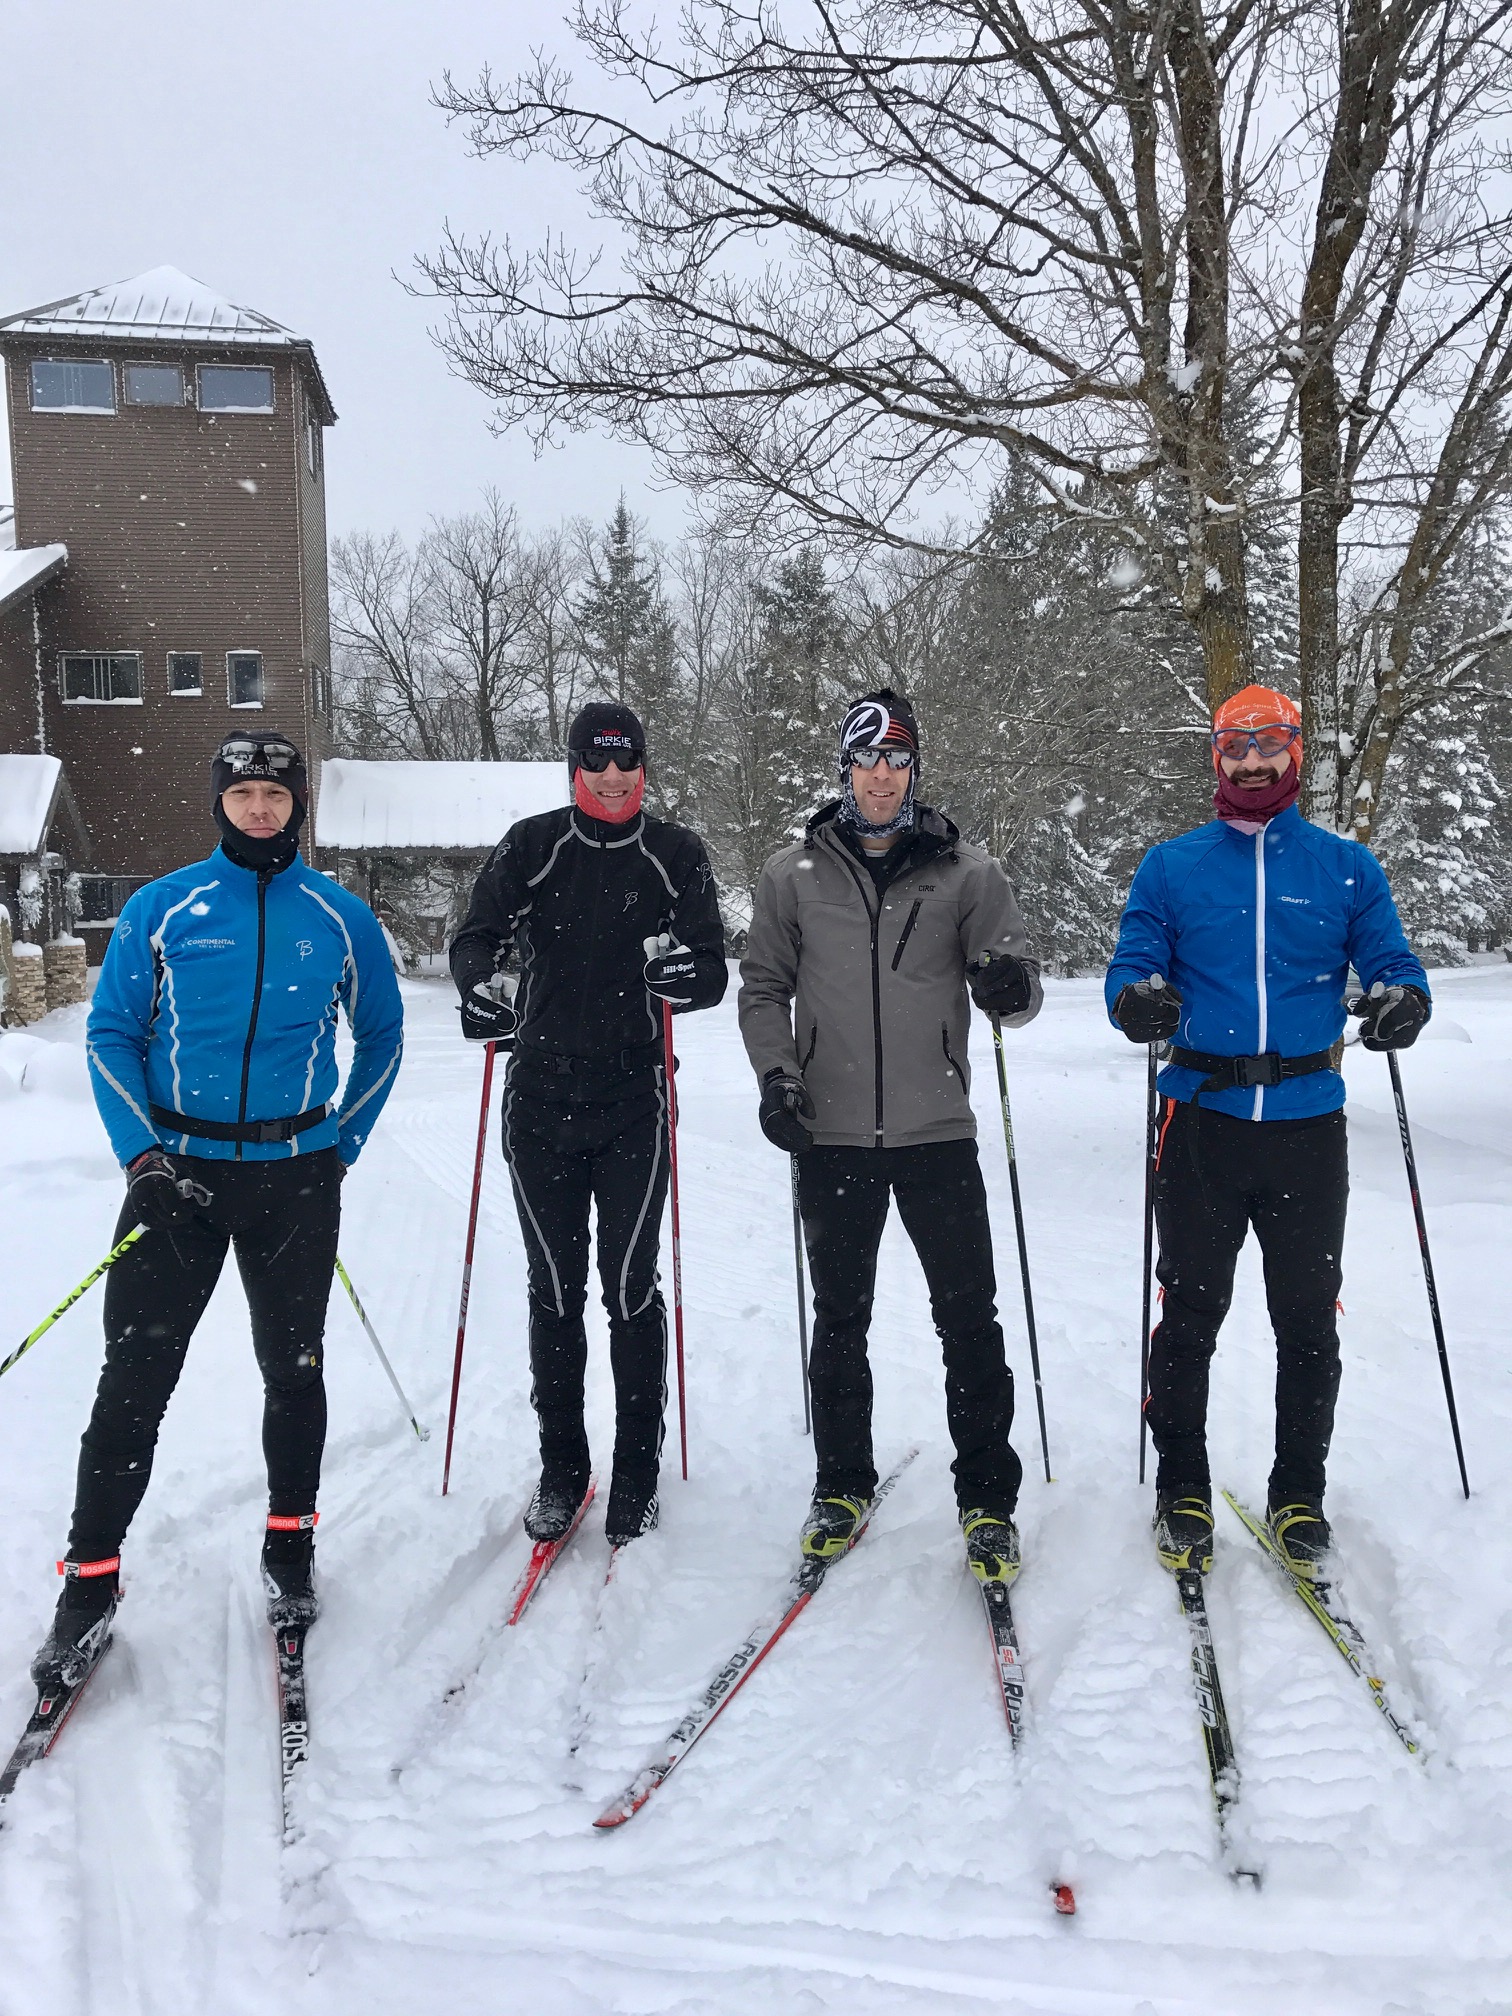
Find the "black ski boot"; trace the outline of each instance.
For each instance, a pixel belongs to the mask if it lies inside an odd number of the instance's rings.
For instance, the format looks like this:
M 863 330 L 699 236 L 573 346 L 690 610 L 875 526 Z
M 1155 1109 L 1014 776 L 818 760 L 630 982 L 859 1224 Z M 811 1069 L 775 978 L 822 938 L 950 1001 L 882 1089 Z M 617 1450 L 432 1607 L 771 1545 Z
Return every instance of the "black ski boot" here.
M 606 1524 L 606 1537 L 611 1547 L 618 1548 L 655 1530 L 659 1520 L 659 1503 L 656 1471 L 615 1471 L 612 1476 Z
M 586 1471 L 566 1471 L 551 1465 L 545 1465 L 523 1519 L 524 1529 L 533 1542 L 544 1543 L 559 1541 L 567 1533 L 577 1515 L 587 1488 L 588 1479 Z
M 1214 1519 L 1210 1497 L 1204 1493 L 1158 1494 L 1153 1528 L 1158 1554 L 1162 1565 L 1175 1575 L 1194 1571 L 1205 1575 L 1211 1570 L 1213 1558 Z
M 262 1550 L 261 1571 L 269 1623 L 276 1632 L 293 1627 L 308 1628 L 318 1618 L 318 1599 L 313 1580 L 314 1527 L 318 1514 L 292 1518 L 270 1519 Z
M 1268 1501 L 1266 1522 L 1272 1540 L 1290 1572 L 1301 1579 L 1313 1581 L 1321 1578 L 1332 1542 L 1331 1528 L 1323 1513 L 1320 1499 L 1293 1498 L 1279 1503 Z
M 836 1558 L 849 1548 L 872 1502 L 870 1496 L 822 1496 L 816 1491 L 803 1526 L 800 1543 L 803 1556 L 827 1561 Z
M 1011 1514 L 1002 1514 L 980 1507 L 960 1510 L 960 1522 L 966 1545 L 968 1566 L 979 1581 L 1011 1585 L 1021 1571 L 1020 1536 Z
M 75 1688 L 88 1676 L 110 1642 L 112 1621 L 120 1600 L 118 1559 L 110 1564 L 66 1562 L 60 1565 L 66 1578 L 49 1634 L 32 1661 L 31 1678 L 41 1694 L 62 1687 Z

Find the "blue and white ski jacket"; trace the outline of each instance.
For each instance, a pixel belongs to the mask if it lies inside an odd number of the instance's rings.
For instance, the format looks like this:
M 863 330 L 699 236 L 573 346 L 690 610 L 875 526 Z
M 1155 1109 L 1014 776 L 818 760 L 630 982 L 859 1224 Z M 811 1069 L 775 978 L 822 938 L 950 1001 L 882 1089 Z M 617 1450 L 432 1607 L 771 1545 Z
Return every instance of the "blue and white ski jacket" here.
M 219 847 L 211 857 L 146 885 L 128 899 L 106 952 L 88 1020 L 87 1053 L 96 1104 L 122 1166 L 155 1145 L 209 1159 L 278 1159 L 337 1145 L 343 1163 L 354 1163 L 392 1088 L 402 1054 L 402 1006 L 386 942 L 376 918 L 359 899 L 297 857 L 288 868 L 265 879 L 234 862 Z M 338 1085 L 334 1038 L 338 1008 L 345 1009 L 354 1036 L 354 1055 L 338 1112 L 288 1142 L 240 1143 L 196 1137 L 192 1129 L 154 1125 L 151 1105 L 218 1123 L 284 1119 L 334 1100 Z
M 1207 1054 L 1304 1056 L 1328 1050 L 1345 1029 L 1345 979 L 1352 964 L 1364 986 L 1410 984 L 1429 994 L 1425 971 L 1407 943 L 1384 872 L 1368 848 L 1312 825 L 1293 804 L 1250 835 L 1219 819 L 1151 848 L 1135 874 L 1104 988 L 1109 1014 L 1122 987 L 1158 974 L 1176 986 L 1184 1001 L 1176 1044 Z M 1201 1105 L 1255 1121 L 1296 1119 L 1334 1111 L 1344 1103 L 1345 1084 L 1340 1074 L 1323 1070 L 1268 1086 L 1203 1094 Z M 1158 1077 L 1161 1092 L 1184 1103 L 1192 1100 L 1206 1073 L 1168 1065 Z

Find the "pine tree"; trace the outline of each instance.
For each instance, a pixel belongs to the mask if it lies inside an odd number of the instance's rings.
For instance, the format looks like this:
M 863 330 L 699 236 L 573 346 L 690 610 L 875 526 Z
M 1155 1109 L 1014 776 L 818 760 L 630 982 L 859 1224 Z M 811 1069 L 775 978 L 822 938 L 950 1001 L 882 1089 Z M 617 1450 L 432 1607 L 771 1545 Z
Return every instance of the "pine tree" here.
M 622 704 L 630 704 L 637 657 L 652 627 L 653 614 L 659 599 L 657 566 L 641 552 L 641 530 L 621 493 L 598 550 L 589 552 L 589 580 L 576 604 L 576 616 L 588 654 L 603 688 Z

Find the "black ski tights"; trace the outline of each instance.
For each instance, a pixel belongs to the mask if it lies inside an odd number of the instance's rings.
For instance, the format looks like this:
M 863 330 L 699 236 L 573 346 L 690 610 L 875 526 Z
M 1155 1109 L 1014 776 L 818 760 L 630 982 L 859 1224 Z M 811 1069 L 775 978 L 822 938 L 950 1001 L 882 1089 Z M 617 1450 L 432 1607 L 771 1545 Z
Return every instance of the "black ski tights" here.
M 1159 1457 L 1158 1488 L 1165 1495 L 1210 1489 L 1205 1433 L 1210 1362 L 1231 1298 L 1237 1257 L 1252 1224 L 1261 1248 L 1268 1306 L 1277 1339 L 1275 1459 L 1269 1484 L 1273 1500 L 1322 1496 L 1340 1374 L 1336 1313 L 1348 1188 L 1344 1111 L 1293 1121 L 1250 1121 L 1167 1099 L 1162 1111 L 1155 1195 L 1160 1251 L 1157 1273 L 1164 1290 L 1161 1320 L 1151 1342 L 1148 1420 Z
M 176 1156 L 175 1165 L 212 1193 L 211 1201 L 184 1227 L 150 1229 L 107 1275 L 104 1310 L 106 1357 L 90 1422 L 83 1437 L 69 1553 L 74 1560 L 102 1560 L 117 1554 L 149 1481 L 159 1427 L 182 1368 L 188 1345 L 219 1278 L 228 1247 L 233 1244 L 251 1314 L 253 1342 L 265 1389 L 263 1432 L 271 1514 L 300 1515 L 315 1510 L 326 1424 L 322 1363 L 324 1324 L 337 1247 L 340 1178 L 335 1148 L 286 1159 L 243 1162 Z M 136 1217 L 128 1203 L 116 1227 L 117 1242 L 131 1229 Z

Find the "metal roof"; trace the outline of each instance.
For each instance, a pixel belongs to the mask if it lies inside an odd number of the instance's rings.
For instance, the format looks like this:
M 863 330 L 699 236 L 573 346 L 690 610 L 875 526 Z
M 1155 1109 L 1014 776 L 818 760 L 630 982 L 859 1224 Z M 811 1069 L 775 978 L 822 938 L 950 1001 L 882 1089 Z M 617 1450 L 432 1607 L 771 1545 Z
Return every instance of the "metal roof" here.
M 569 804 L 570 788 L 565 762 L 441 762 L 328 759 L 322 764 L 316 817 L 317 845 L 360 851 L 476 852 L 490 850 L 516 820 Z

